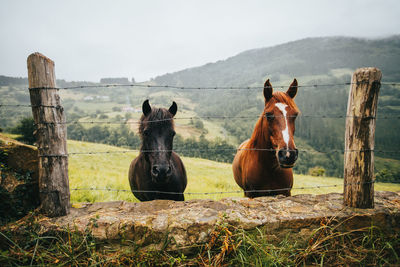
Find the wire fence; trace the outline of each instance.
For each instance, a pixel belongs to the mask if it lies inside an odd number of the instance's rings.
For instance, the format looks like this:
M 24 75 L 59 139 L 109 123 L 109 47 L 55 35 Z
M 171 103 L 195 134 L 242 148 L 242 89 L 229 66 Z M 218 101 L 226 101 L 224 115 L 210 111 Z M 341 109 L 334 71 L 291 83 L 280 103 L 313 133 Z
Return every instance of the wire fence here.
M 86 85 L 63 87 L 47 87 L 29 88 L 29 90 L 41 89 L 52 90 L 72 90 L 76 89 L 97 88 L 123 87 L 139 87 L 143 88 L 164 89 L 192 90 L 259 90 L 265 88 L 275 88 L 284 89 L 289 87 L 287 85 L 267 86 L 186 86 L 164 85 L 140 84 L 101 84 L 97 85 Z M 303 88 L 310 88 L 327 87 L 340 86 L 351 85 L 351 82 L 345 82 L 347 83 L 324 84 L 300 85 L 296 87 Z
M 69 90 L 99 88 L 122 87 L 136 87 L 154 89 L 198 90 L 260 90 L 264 88 L 263 86 L 211 86 L 207 87 L 164 85 L 138 84 L 102 84 L 100 85 L 85 85 L 49 88 L 29 88 L 29 90 L 36 90 L 40 89 L 51 90 Z M 124 150 L 79 152 L 71 152 L 67 154 L 59 154 L 55 155 L 45 154 L 40 155 L 40 157 L 67 157 L 77 155 L 95 155 L 140 152 L 144 153 L 165 152 L 198 152 L 217 151 L 221 152 L 225 151 L 262 151 L 275 152 L 275 149 L 263 149 L 253 148 L 249 149 L 243 148 L 230 148 L 186 149 L 162 150 L 145 150 L 138 148 Z M 306 186 L 290 188 L 286 188 L 262 190 L 238 190 L 211 192 L 185 192 L 184 195 L 215 195 L 245 193 L 273 193 L 290 190 L 297 190 L 331 188 L 357 184 L 364 184 L 375 183 L 375 180 L 370 182 L 360 183 L 361 182 L 353 183 L 328 185 Z M 68 125 L 79 124 L 103 124 L 114 125 L 139 124 L 140 120 L 131 120 L 113 121 L 99 121 L 95 120 L 87 121 L 68 121 L 56 123 L 52 122 L 43 122 L 35 124 L 34 126 L 56 124 L 64 124 Z M 314 114 L 302 114 L 294 117 L 331 119 L 349 118 L 372 119 L 400 119 L 400 115 L 386 115 L 374 117 L 370 116 L 324 115 Z M 255 116 L 195 116 L 171 118 L 172 119 L 152 120 L 146 122 L 154 123 L 172 120 L 217 119 L 254 119 L 261 116 L 256 114 Z M 70 191 L 97 191 L 120 192 L 168 194 L 183 194 L 180 192 L 153 191 L 149 190 L 133 190 L 106 188 L 91 188 L 71 188 Z M 326 151 L 319 151 L 312 149 L 305 149 L 299 148 L 298 151 L 309 153 L 325 153 L 370 152 L 375 152 L 393 154 L 399 154 L 400 151 L 372 150 L 355 150 L 333 149 Z M 32 108 L 52 108 L 59 109 L 64 107 L 57 105 L 40 105 L 18 104 L 5 104 L 0 104 L 0 108 L 17 108 L 21 107 Z M 347 81 L 346 83 L 324 84 L 298 85 L 299 88 L 316 88 L 353 85 L 353 83 Z M 381 82 L 382 85 L 399 86 L 400 82 Z M 272 87 L 284 89 L 289 86 L 278 85 Z
M 237 90 L 260 89 L 265 88 L 260 86 L 241 86 L 221 87 L 217 86 L 205 87 L 194 87 L 167 85 L 133 84 L 101 84 L 97 85 L 85 85 L 61 87 L 47 87 L 29 88 L 29 90 L 36 90 L 40 89 L 53 90 L 69 90 L 89 88 L 129 87 L 156 88 L 174 89 L 207 90 Z M 40 125 L 46 125 L 65 124 L 67 125 L 88 124 L 125 125 L 130 124 L 140 124 L 140 120 L 129 119 L 120 121 L 80 121 L 50 122 L 42 122 L 33 124 L 37 127 Z M 400 119 L 400 115 L 368 116 L 327 115 L 309 114 L 288 116 L 290 117 L 315 118 L 330 119 L 356 118 L 361 119 Z M 71 155 L 86 155 L 109 154 L 121 153 L 140 152 L 146 153 L 157 152 L 171 152 L 173 151 L 153 150 L 144 151 L 137 148 L 127 150 L 115 151 L 79 152 L 74 152 L 63 155 L 39 155 L 42 157 L 67 157 Z M 173 120 L 216 119 L 252 119 L 259 118 L 260 114 L 253 116 L 196 116 L 182 117 L 145 121 L 149 123 L 154 123 Z M 174 152 L 184 152 L 193 151 L 197 152 L 218 151 L 237 151 L 242 150 L 265 151 L 276 151 L 273 149 L 244 149 L 228 147 L 229 148 L 189 149 L 175 149 Z M 0 107 L 24 107 L 37 108 L 41 107 L 58 109 L 63 107 L 59 105 L 40 105 L 18 104 L 0 104 Z M 332 149 L 328 151 L 320 151 L 313 149 L 299 149 L 300 152 L 313 153 L 326 153 L 364 152 L 362 150 L 352 151 L 340 149 Z M 312 88 L 352 85 L 351 81 L 344 83 L 315 84 L 307 85 L 300 85 L 297 87 Z M 400 151 L 372 150 L 367 150 L 381 153 L 396 154 L 400 153 Z M 384 85 L 399 86 L 400 82 L 380 82 Z M 287 86 L 282 85 L 278 85 L 274 88 L 287 88 Z
M 187 86 L 167 85 L 163 85 L 132 83 L 134 84 L 93 84 L 81 85 L 58 87 L 44 87 L 30 88 L 19 90 L 13 89 L 16 91 L 23 91 L 39 89 L 52 90 L 69 90 L 84 89 L 103 88 L 124 87 L 129 88 L 136 87 L 152 89 L 167 89 L 190 90 L 259 90 L 264 88 L 264 86 Z M 345 86 L 355 84 L 350 82 L 345 82 L 343 83 L 314 84 L 297 85 L 298 88 L 321 88 L 326 87 Z M 380 85 L 400 86 L 400 82 L 381 82 Z M 285 89 L 289 87 L 286 85 L 277 85 L 271 87 L 279 89 Z
M 285 116 L 286 117 L 297 118 L 311 118 L 334 119 L 352 118 L 363 119 L 400 119 L 400 115 L 394 115 L 370 116 L 359 116 L 337 115 L 318 115 L 301 114 L 297 115 L 289 115 Z M 154 120 L 147 120 L 146 123 L 152 123 L 176 120 L 189 120 L 200 119 L 204 120 L 219 119 L 223 120 L 228 119 L 252 119 L 259 118 L 261 115 L 255 115 L 251 116 L 194 116 L 184 117 L 170 118 Z M 140 124 L 140 119 L 136 120 L 130 119 L 129 120 L 111 121 L 76 121 L 54 122 L 44 122 L 36 123 L 33 125 L 65 124 L 100 124 L 117 125 L 136 124 Z M 53 108 L 59 109 L 63 107 L 60 105 L 39 105 L 17 104 L 0 104 L 0 107 L 32 107 L 36 108 L 40 107 Z M 273 117 L 283 117 L 283 115 L 276 115 Z
M 97 88 L 123 87 L 135 87 L 148 88 L 161 89 L 159 88 L 168 89 L 191 90 L 259 90 L 265 88 L 274 88 L 285 89 L 289 87 L 287 85 L 265 86 L 188 86 L 166 85 L 142 84 L 99 84 L 97 85 L 80 85 L 76 86 L 56 87 L 47 87 L 29 88 L 29 90 L 41 89 L 54 90 L 72 90 L 76 89 Z M 348 82 L 342 83 L 315 84 L 298 85 L 297 88 L 313 88 L 326 87 L 343 86 L 355 84 L 362 84 L 363 82 L 356 83 Z M 381 82 L 381 86 L 382 85 L 400 86 L 400 82 Z
M 86 155 L 115 154 L 138 153 L 154 153 L 189 152 L 194 152 L 223 151 L 233 151 L 231 152 L 239 151 L 255 151 L 276 152 L 276 150 L 271 148 L 234 148 L 230 147 L 228 148 L 218 148 L 196 149 L 184 149 L 162 150 L 145 150 L 137 148 L 138 149 L 121 150 L 101 151 L 79 152 L 73 152 L 66 154 L 43 154 L 38 157 L 65 157 L 77 155 Z M 332 149 L 328 151 L 320 151 L 312 149 L 298 149 L 294 150 L 286 150 L 292 152 L 299 151 L 297 152 L 316 153 L 327 154 L 331 153 L 364 152 L 372 152 L 394 154 L 400 154 L 400 151 L 394 150 L 393 151 L 381 150 L 364 149 L 356 150 Z
M 130 190 L 124 189 L 102 188 L 96 188 L 92 187 L 86 188 L 71 188 L 70 191 L 97 191 L 120 192 L 145 193 L 163 194 L 176 195 L 218 195 L 229 194 L 252 193 L 274 193 L 283 191 L 298 190 L 316 189 L 329 188 L 336 188 L 344 186 L 353 185 L 359 185 L 375 183 L 375 179 L 374 181 L 362 182 L 349 183 L 343 184 L 345 183 L 330 185 L 303 186 L 301 187 L 290 187 L 273 189 L 253 190 L 235 190 L 227 191 L 205 192 L 175 192 L 155 190 Z

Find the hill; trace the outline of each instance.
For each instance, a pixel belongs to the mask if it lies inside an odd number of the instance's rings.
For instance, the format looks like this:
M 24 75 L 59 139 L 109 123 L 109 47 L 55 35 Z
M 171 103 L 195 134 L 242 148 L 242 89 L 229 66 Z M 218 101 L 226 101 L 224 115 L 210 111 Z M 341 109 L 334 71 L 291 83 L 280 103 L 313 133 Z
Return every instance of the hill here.
M 371 40 L 345 37 L 309 38 L 271 47 L 249 50 L 227 59 L 157 77 L 145 84 L 162 85 L 197 86 L 259 86 L 259 89 L 247 90 L 179 90 L 168 88 L 126 87 L 100 88 L 87 88 L 60 91 L 64 108 L 67 114 L 69 137 L 79 140 L 85 140 L 123 146 L 138 147 L 139 138 L 135 135 L 142 102 L 146 99 L 150 99 L 151 105 L 169 107 L 174 99 L 178 104 L 176 126 L 179 137 L 177 144 L 186 149 L 205 147 L 236 146 L 251 135 L 255 122 L 263 107 L 262 91 L 261 86 L 266 78 L 270 78 L 273 86 L 280 91 L 279 85 L 287 86 L 295 76 L 301 86 L 313 84 L 342 84 L 350 81 L 351 74 L 357 67 L 376 66 L 382 70 L 384 82 L 400 80 L 400 35 L 388 38 Z M 320 166 L 326 170 L 328 176 L 342 177 L 344 138 L 344 116 L 346 112 L 349 86 L 338 85 L 329 87 L 301 87 L 295 99 L 303 115 L 298 118 L 296 124 L 296 145 L 307 152 L 301 152 L 295 172 L 306 174 L 313 167 Z M 375 154 L 386 163 L 377 164 L 377 178 L 387 181 L 400 181 L 400 166 L 396 164 L 400 158 L 400 135 L 400 87 L 383 83 L 379 96 L 376 138 L 376 150 L 383 151 Z M 29 97 L 24 78 L 13 78 L 0 76 L 0 104 L 29 104 Z M 7 131 L 16 125 L 19 119 L 31 114 L 30 107 L 10 108 L 2 106 L 0 110 L 0 127 Z M 189 156 L 203 157 L 228 162 L 234 157 L 232 151 L 225 152 L 217 151 L 224 156 L 199 154 L 185 154 Z M 98 85 L 102 84 L 83 82 L 69 82 L 57 79 L 57 86 Z M 224 116 L 228 118 L 211 118 Z
M 156 77 L 153 81 L 158 84 L 197 86 L 259 86 L 260 90 L 218 90 L 206 93 L 188 92 L 184 95 L 195 104 L 195 112 L 202 116 L 225 116 L 231 119 L 220 122 L 227 131 L 231 135 L 240 143 L 251 135 L 256 119 L 240 119 L 240 117 L 259 115 L 263 109 L 262 84 L 268 77 L 280 91 L 279 85 L 288 86 L 295 76 L 301 85 L 339 84 L 326 87 L 301 87 L 295 99 L 303 115 L 296 122 L 296 137 L 302 140 L 313 149 L 323 152 L 321 165 L 328 171 L 329 175 L 340 176 L 343 168 L 341 155 L 333 152 L 344 148 L 344 118 L 338 118 L 346 115 L 349 86 L 340 84 L 348 83 L 354 70 L 359 67 L 376 66 L 383 71 L 383 82 L 400 81 L 400 35 L 388 38 L 380 39 L 365 39 L 342 37 L 308 38 L 272 47 L 249 50 L 230 58 L 206 65 Z M 400 113 L 400 87 L 383 83 L 379 96 L 376 138 L 376 150 L 385 151 L 400 151 L 400 146 L 400 124 L 398 120 Z M 379 152 L 377 156 L 400 159 L 400 153 L 387 153 Z M 400 173 L 395 173 L 396 180 L 400 180 Z
M 400 38 L 400 34 L 389 38 L 379 39 L 367 39 L 340 37 L 308 38 L 271 47 L 249 50 L 224 60 L 198 67 L 186 69 L 181 71 L 156 77 L 154 81 L 160 84 L 195 86 L 240 86 L 259 85 L 267 78 L 277 81 L 284 80 L 288 77 L 297 77 L 325 75 L 336 69 L 347 69 L 353 70 L 360 67 L 369 66 L 377 66 L 382 70 L 386 81 L 400 80 Z

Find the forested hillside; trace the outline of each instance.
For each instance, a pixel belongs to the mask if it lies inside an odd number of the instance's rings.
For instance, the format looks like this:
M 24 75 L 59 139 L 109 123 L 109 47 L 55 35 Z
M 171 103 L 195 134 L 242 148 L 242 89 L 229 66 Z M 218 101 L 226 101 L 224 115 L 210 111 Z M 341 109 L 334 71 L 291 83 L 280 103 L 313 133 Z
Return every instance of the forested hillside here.
M 400 81 L 400 36 L 394 36 L 389 38 L 372 40 L 340 37 L 322 38 L 309 38 L 272 47 L 250 50 L 225 60 L 154 78 L 157 84 L 196 86 L 261 86 L 267 78 L 271 79 L 273 85 L 289 85 L 291 80 L 296 76 L 300 85 L 341 84 L 350 82 L 352 73 L 356 68 L 372 66 L 380 68 L 383 74 L 383 82 Z M 344 148 L 344 118 L 339 118 L 346 114 L 349 85 L 344 85 L 322 87 L 305 87 L 299 89 L 296 101 L 303 115 L 298 120 L 296 126 L 296 135 L 299 144 L 324 153 L 302 153 L 296 171 L 306 172 L 310 163 L 324 167 L 330 175 L 342 176 L 342 152 L 335 152 Z M 263 107 L 262 88 L 258 90 L 217 91 L 186 93 L 187 97 L 197 104 L 196 111 L 203 116 L 222 115 L 232 117 L 240 117 L 260 114 Z M 400 151 L 400 119 L 400 87 L 384 84 L 380 89 L 376 138 L 376 150 L 387 151 Z M 223 121 L 223 126 L 241 142 L 250 136 L 256 119 L 233 119 Z M 378 152 L 378 156 L 399 159 L 400 153 L 386 153 Z M 390 175 L 399 176 L 399 173 L 391 173 Z
M 237 86 L 260 85 L 261 81 L 268 77 L 273 81 L 286 80 L 291 77 L 300 77 L 314 75 L 329 75 L 330 70 L 339 69 L 354 69 L 364 66 L 377 66 L 382 70 L 386 81 L 399 80 L 400 76 L 400 36 L 394 36 L 389 38 L 372 40 L 341 37 L 317 38 L 310 38 L 292 42 L 272 47 L 249 50 L 227 59 L 206 65 L 156 77 L 155 81 L 160 84 L 165 84 L 201 86 Z
M 153 105 L 168 107 L 174 99 L 178 104 L 178 117 L 194 117 L 199 119 L 193 120 L 176 120 L 179 135 L 176 144 L 188 150 L 210 148 L 214 149 L 209 158 L 204 152 L 188 154 L 228 162 L 233 158 L 234 150 L 224 150 L 221 146 L 233 147 L 250 137 L 254 124 L 263 108 L 262 87 L 265 79 L 269 78 L 276 90 L 285 90 L 295 76 L 298 80 L 300 86 L 329 84 L 333 86 L 300 87 L 296 99 L 302 114 L 296 121 L 296 144 L 301 151 L 295 171 L 299 173 L 307 173 L 311 168 L 321 166 L 329 176 L 342 176 L 343 164 L 344 130 L 349 85 L 342 84 L 350 82 L 351 75 L 356 68 L 372 66 L 380 68 L 383 74 L 383 82 L 400 82 L 400 36 L 394 36 L 389 38 L 372 40 L 340 37 L 320 38 L 309 38 L 272 47 L 249 50 L 227 59 L 157 77 L 144 84 L 207 87 L 224 86 L 247 87 L 259 87 L 242 90 L 181 90 L 166 88 L 128 87 L 78 89 L 73 92 L 61 91 L 63 103 L 69 121 L 79 121 L 79 124 L 69 125 L 69 137 L 79 140 L 93 140 L 99 142 L 125 146 L 138 145 L 138 137 L 125 137 L 120 133 L 134 135 L 135 128 L 129 123 L 130 131 L 108 125 L 100 125 L 93 128 L 89 121 L 115 121 L 126 122 L 140 117 L 140 106 L 144 99 L 149 99 Z M 399 154 L 400 147 L 400 89 L 398 85 L 382 84 L 379 99 L 375 149 L 383 152 L 376 152 L 377 178 L 389 181 L 400 180 Z M 0 76 L 0 104 L 29 104 L 29 97 L 25 78 L 16 78 Z M 29 109 L 6 109 L 0 109 L 0 128 L 9 129 L 16 126 L 19 118 L 31 115 Z M 96 85 L 92 82 L 69 82 L 57 79 L 57 86 Z M 229 119 L 213 119 L 209 117 L 225 116 Z M 123 78 L 125 83 L 129 83 L 128 78 Z M 137 111 L 126 110 L 127 106 Z M 222 148 L 218 152 L 215 148 Z

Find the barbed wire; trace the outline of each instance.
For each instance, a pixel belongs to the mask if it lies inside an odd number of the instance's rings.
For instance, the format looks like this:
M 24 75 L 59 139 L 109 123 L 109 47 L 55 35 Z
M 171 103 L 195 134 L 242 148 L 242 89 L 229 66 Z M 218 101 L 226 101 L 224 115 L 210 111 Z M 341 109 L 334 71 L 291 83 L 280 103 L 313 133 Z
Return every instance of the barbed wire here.
M 29 90 L 46 89 L 46 90 L 75 89 L 91 88 L 124 87 L 133 87 L 156 88 L 183 89 L 194 89 L 199 90 L 203 89 L 208 90 L 225 90 L 229 89 L 236 90 L 259 89 L 264 88 L 263 86 L 256 86 L 222 87 L 215 86 L 207 87 L 192 87 L 168 85 L 155 85 L 133 84 L 103 84 L 99 85 L 87 85 L 60 87 L 45 87 L 29 88 Z M 38 107 L 56 108 L 58 109 L 63 107 L 56 104 L 56 106 L 48 105 L 38 105 L 16 104 L 0 104 L 0 107 Z M 350 82 L 344 83 L 317 84 L 305 85 L 298 85 L 298 87 L 311 88 L 348 85 L 355 84 Z M 302 115 L 299 117 L 318 118 L 347 118 L 351 116 L 339 115 Z M 247 116 L 243 117 L 219 116 L 204 116 L 205 119 L 209 119 L 213 118 L 218 119 L 237 118 L 254 118 Z M 112 124 L 127 124 L 124 122 L 109 122 L 92 121 L 88 122 L 79 122 L 80 123 L 89 123 L 93 124 L 97 123 Z M 395 116 L 383 116 L 377 117 L 380 119 L 390 119 L 395 118 L 399 119 L 400 115 Z M 396 85 L 400 85 L 400 82 L 381 82 L 381 84 L 394 86 Z M 60 124 L 77 124 L 78 122 L 61 122 Z M 287 86 L 282 85 L 278 85 L 274 88 L 287 88 Z M 191 117 L 189 118 L 175 118 L 178 119 L 193 119 L 198 117 Z M 374 119 L 376 118 L 371 116 L 369 117 L 363 117 L 369 119 Z M 150 122 L 164 121 L 162 120 L 155 120 Z M 362 117 L 353 116 L 355 118 L 364 118 Z M 46 123 L 48 124 L 54 124 L 56 123 Z M 47 124 L 43 122 L 40 124 Z
M 250 190 L 236 190 L 228 191 L 206 192 L 174 192 L 155 190 L 132 190 L 124 189 L 102 188 L 92 188 L 94 187 L 86 188 L 71 188 L 70 191 L 100 191 L 121 192 L 144 193 L 166 194 L 175 195 L 209 195 L 226 194 L 249 193 L 270 193 L 282 191 L 295 190 L 321 189 L 322 188 L 331 188 L 352 185 L 372 184 L 376 182 L 376 180 L 371 180 L 373 181 L 363 182 L 345 183 L 330 185 L 325 185 L 307 186 L 297 187 L 289 188 L 291 187 L 276 189 Z
M 54 108 L 59 109 L 63 107 L 60 105 L 37 105 L 21 104 L 0 104 L 0 107 L 39 107 Z
M 396 86 L 400 86 L 400 82 L 381 82 L 381 85 L 387 85 Z
M 281 115 L 275 116 L 273 117 L 280 117 L 303 118 L 349 118 L 372 119 L 400 119 L 400 114 L 396 115 L 372 116 L 359 116 L 337 115 L 305 115 L 301 114 L 299 115 L 289 115 L 285 116 Z M 147 120 L 148 123 L 161 122 L 175 120 L 184 120 L 203 119 L 201 120 L 209 119 L 250 119 L 259 118 L 261 115 L 243 116 L 215 116 L 196 116 L 184 117 L 170 118 L 154 120 Z M 120 121 L 80 121 L 58 122 L 45 122 L 35 123 L 35 125 L 42 124 L 42 125 L 51 124 L 135 124 L 140 123 L 139 120 L 135 121 L 131 121 L 132 119 Z M 56 108 L 58 109 L 63 107 L 59 105 L 36 105 L 14 104 L 0 104 L 0 107 L 36 107 Z
M 160 85 L 127 84 L 125 85 L 115 84 L 105 84 L 101 85 L 87 85 L 64 87 L 55 87 L 49 88 L 45 87 L 29 88 L 29 90 L 44 89 L 48 90 L 73 89 L 109 87 L 136 87 L 159 88 L 184 89 L 197 89 L 216 90 L 220 89 L 224 90 L 229 89 L 235 89 L 239 90 L 246 89 L 256 89 L 265 88 L 259 86 L 253 87 L 249 86 L 245 87 L 220 87 L 216 86 L 212 87 L 188 87 L 182 86 Z M 141 123 L 137 121 L 72 121 L 70 122 L 43 122 L 37 123 L 34 125 L 59 124 L 78 124 L 82 123 L 91 124 L 128 124 Z M 382 116 L 378 117 L 368 116 L 364 117 L 360 116 L 334 115 L 301 115 L 298 117 L 321 118 L 350 118 L 348 117 L 367 119 L 385 119 L 400 118 L 400 115 L 396 116 Z M 70 153 L 67 155 L 40 155 L 43 157 L 63 157 L 71 155 L 81 155 L 85 154 L 89 155 L 136 152 L 140 151 L 138 148 L 133 150 L 115 151 L 89 152 L 80 152 Z M 239 119 L 256 118 L 260 116 L 209 116 L 199 117 L 195 116 L 189 117 L 175 118 L 175 120 L 202 119 Z M 176 152 L 187 152 L 226 151 L 232 151 L 243 150 L 245 149 L 231 148 L 219 148 L 215 149 L 183 149 L 173 150 Z M 0 107 L 35 107 L 58 108 L 63 108 L 58 105 L 54 106 L 50 105 L 35 105 L 13 104 L 0 104 Z M 297 87 L 317 87 L 340 86 L 354 84 L 350 82 L 345 83 L 325 84 L 301 85 Z M 323 153 L 352 152 L 349 150 L 342 150 L 334 149 L 327 152 L 323 151 L 300 149 L 301 152 Z M 384 153 L 400 153 L 397 151 L 391 151 L 375 150 L 375 152 Z M 276 151 L 273 149 L 247 149 L 245 150 L 264 151 Z M 172 150 L 168 151 L 157 150 L 149 151 L 141 151 L 145 153 L 156 152 L 172 152 Z M 398 82 L 383 82 L 380 84 L 395 85 L 400 85 Z M 146 122 L 159 122 L 171 120 L 172 119 L 152 120 Z M 287 86 L 278 85 L 274 88 L 286 88 Z M 355 150 L 360 152 L 365 150 Z
M 169 85 L 135 84 L 98 84 L 96 85 L 79 85 L 75 86 L 55 87 L 41 87 L 22 89 L 18 88 L 13 90 L 13 92 L 25 92 L 29 90 L 36 90 L 40 89 L 49 90 L 69 90 L 91 88 L 102 88 L 125 87 L 138 87 L 152 89 L 152 88 L 157 89 L 163 88 L 167 89 L 190 90 L 260 90 L 264 88 L 264 86 L 185 86 Z M 298 85 L 297 88 L 316 88 L 323 87 L 344 86 L 351 85 L 355 83 L 349 82 L 345 82 L 343 83 L 317 84 L 312 84 Z M 400 82 L 380 82 L 381 85 L 400 86 Z M 276 85 L 271 88 L 284 89 L 288 88 L 288 85 Z
M 47 87 L 29 88 L 29 90 L 41 89 L 56 90 L 71 90 L 75 89 L 96 88 L 124 87 L 131 87 L 154 88 L 176 89 L 183 90 L 245 90 L 262 89 L 266 87 L 262 86 L 189 86 L 167 85 L 141 84 L 100 84 L 96 85 L 81 85 L 77 86 L 55 87 Z M 346 82 L 342 83 L 316 84 L 297 85 L 298 88 L 315 88 L 322 87 L 343 86 L 355 84 L 362 84 L 363 82 L 354 83 L 350 82 Z M 379 84 L 395 86 L 400 85 L 400 82 L 382 82 Z M 268 88 L 274 88 L 285 89 L 289 87 L 288 85 L 277 85 L 275 86 L 265 86 Z
M 272 148 L 237 148 L 230 147 L 226 148 L 219 148 L 197 149 L 184 149 L 162 150 L 151 150 L 131 149 L 127 150 L 107 151 L 100 151 L 78 152 L 73 152 L 66 154 L 43 154 L 38 157 L 66 157 L 76 155 L 86 155 L 115 154 L 138 153 L 170 153 L 175 152 L 179 153 L 184 152 L 207 152 L 211 151 L 215 152 L 226 151 L 255 151 L 276 152 L 276 150 Z M 323 154 L 336 153 L 359 152 L 373 152 L 377 153 L 398 154 L 400 153 L 398 150 L 392 151 L 383 150 L 363 149 L 332 149 L 328 151 L 321 151 L 309 149 L 300 149 L 294 150 L 288 150 L 286 151 L 295 152 L 318 153 Z
M 50 90 L 71 90 L 75 89 L 96 88 L 124 87 L 131 87 L 154 88 L 177 89 L 180 90 L 249 90 L 258 89 L 260 90 L 264 88 L 274 88 L 285 89 L 289 87 L 288 85 L 265 86 L 188 86 L 166 85 L 142 84 L 101 84 L 97 85 L 82 85 L 78 86 L 56 87 L 47 87 L 27 88 L 30 90 L 37 90 L 41 89 Z M 324 87 L 339 86 L 350 85 L 354 83 L 348 82 L 343 83 L 320 84 L 302 85 L 298 85 L 297 88 L 313 88 Z
M 152 123 L 176 120 L 194 120 L 198 119 L 200 120 L 223 119 L 252 119 L 259 118 L 261 115 L 256 115 L 252 116 L 203 116 L 205 117 L 198 116 L 186 117 L 170 118 L 154 120 L 146 120 L 146 123 Z M 347 118 L 370 119 L 400 119 L 400 114 L 396 116 L 395 115 L 391 116 L 380 116 L 376 117 L 372 116 L 358 116 L 336 115 L 303 115 L 293 116 L 289 115 L 285 117 L 298 118 L 313 118 L 334 119 Z M 116 125 L 137 124 L 141 124 L 139 119 L 136 120 L 130 119 L 129 120 L 115 121 L 80 121 L 58 122 L 44 122 L 36 123 L 35 125 L 58 124 L 65 124 L 69 125 L 76 124 L 101 124 Z M 274 117 L 276 118 L 283 117 L 285 116 L 279 115 Z
M 189 86 L 167 85 L 143 84 L 93 84 L 91 85 L 78 85 L 74 86 L 54 87 L 43 87 L 29 88 L 21 90 L 12 90 L 15 91 L 23 91 L 39 89 L 52 90 L 71 90 L 75 89 L 96 88 L 124 87 L 131 87 L 154 88 L 160 88 L 185 90 L 242 90 L 259 89 L 263 89 L 265 86 Z M 297 88 L 316 88 L 321 87 L 340 86 L 351 85 L 355 83 L 349 82 L 345 82 L 343 83 L 315 84 L 298 85 Z M 380 82 L 381 85 L 400 86 L 400 82 Z M 284 89 L 288 88 L 288 85 L 277 85 L 271 87 L 275 88 Z
M 301 115 L 290 115 L 286 116 L 280 115 L 274 117 L 308 118 L 348 118 L 371 119 L 400 119 L 400 114 L 396 115 L 372 116 L 359 116 L 337 115 Z M 148 120 L 145 122 L 151 123 L 167 121 L 176 120 L 187 120 L 200 119 L 204 120 L 217 119 L 252 119 L 260 117 L 260 115 L 254 115 L 252 116 L 198 116 L 184 117 L 170 118 L 154 120 Z M 139 120 L 135 121 L 130 121 L 131 119 L 127 120 L 119 121 L 80 121 L 58 122 L 43 122 L 33 124 L 37 125 L 56 124 L 117 124 L 136 124 L 140 123 Z M 0 107 L 36 107 L 56 108 L 58 109 L 63 107 L 59 105 L 55 106 L 49 105 L 35 105 L 13 104 L 0 104 Z

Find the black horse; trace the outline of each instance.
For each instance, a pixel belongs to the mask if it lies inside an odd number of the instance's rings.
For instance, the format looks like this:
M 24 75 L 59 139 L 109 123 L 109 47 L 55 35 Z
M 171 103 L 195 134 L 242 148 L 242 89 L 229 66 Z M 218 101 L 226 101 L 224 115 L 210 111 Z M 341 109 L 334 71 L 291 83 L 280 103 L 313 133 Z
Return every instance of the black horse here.
M 184 197 L 183 193 L 187 184 L 186 170 L 179 156 L 173 150 L 173 140 L 175 133 L 173 119 L 177 111 L 177 106 L 175 101 L 168 110 L 163 108 L 152 108 L 147 99 L 142 106 L 143 115 L 140 120 L 139 133 L 142 140 L 142 144 L 140 154 L 131 163 L 129 173 L 129 180 L 131 189 L 136 198 L 142 201 L 148 201 L 156 199 L 166 199 L 183 201 Z M 163 192 L 171 192 L 169 193 L 161 193 Z

